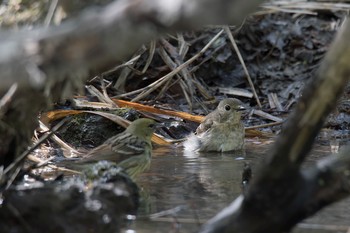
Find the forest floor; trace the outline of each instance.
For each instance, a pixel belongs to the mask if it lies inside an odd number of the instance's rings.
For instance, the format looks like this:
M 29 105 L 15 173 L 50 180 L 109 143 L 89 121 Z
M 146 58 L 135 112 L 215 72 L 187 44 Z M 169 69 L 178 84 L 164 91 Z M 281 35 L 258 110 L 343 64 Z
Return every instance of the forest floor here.
M 329 10 L 321 10 L 308 14 L 276 12 L 272 13 L 259 12 L 248 17 L 242 25 L 229 27 L 221 26 L 209 26 L 197 31 L 185 32 L 167 36 L 142 48 L 134 54 L 133 58 L 117 69 L 107 71 L 98 78 L 92 79 L 88 84 L 106 92 L 109 97 L 134 101 L 160 109 L 182 111 L 197 115 L 205 115 L 215 108 L 221 99 L 231 97 L 240 99 L 248 108 L 242 119 L 246 127 L 257 127 L 262 132 L 278 134 L 281 128 L 281 123 L 285 120 L 300 96 L 306 83 L 317 75 L 317 71 L 332 41 L 345 18 L 345 13 Z M 324 133 L 319 136 L 320 142 L 328 144 L 330 140 L 337 140 L 346 145 L 350 122 L 350 104 L 349 99 L 350 89 L 349 84 L 342 97 L 324 127 Z M 177 122 L 180 127 L 171 128 L 166 136 L 177 139 L 182 138 L 195 129 L 196 123 L 182 122 Z M 86 101 L 101 101 L 88 91 Z M 169 117 L 158 120 L 170 122 L 179 120 Z M 133 112 L 123 115 L 134 119 Z M 71 103 L 66 101 L 63 107 L 69 107 Z M 96 121 L 92 119 L 92 125 L 96 125 Z M 253 133 L 252 136 L 260 136 Z

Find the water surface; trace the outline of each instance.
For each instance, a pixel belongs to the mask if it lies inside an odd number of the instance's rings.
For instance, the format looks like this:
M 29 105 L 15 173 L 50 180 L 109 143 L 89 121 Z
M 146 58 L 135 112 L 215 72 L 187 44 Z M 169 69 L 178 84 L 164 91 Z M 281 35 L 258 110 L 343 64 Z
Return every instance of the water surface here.
M 184 156 L 181 147 L 156 148 L 150 170 L 139 178 L 138 183 L 142 189 L 142 204 L 137 219 L 126 232 L 146 233 L 151 232 L 197 232 L 201 224 L 212 217 L 236 198 L 241 192 L 241 173 L 245 162 L 249 162 L 254 170 L 266 155 L 270 143 L 247 142 L 245 153 L 237 152 L 222 154 L 212 153 L 208 154 Z M 295 229 L 293 233 L 314 232 L 346 232 L 350 226 L 350 198 L 322 210 L 315 216 L 306 220 Z M 329 146 L 316 146 L 306 162 L 306 166 L 313 164 L 316 160 L 331 154 Z

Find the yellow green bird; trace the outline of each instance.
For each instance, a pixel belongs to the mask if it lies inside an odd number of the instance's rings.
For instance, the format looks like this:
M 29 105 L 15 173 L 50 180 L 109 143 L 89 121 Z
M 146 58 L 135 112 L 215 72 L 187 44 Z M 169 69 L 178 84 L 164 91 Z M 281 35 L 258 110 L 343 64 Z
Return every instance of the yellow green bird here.
M 156 128 L 156 123 L 153 119 L 140 118 L 131 123 L 123 132 L 112 137 L 105 141 L 104 143 L 88 152 L 83 158 L 66 159 L 57 163 L 58 166 L 63 166 L 69 168 L 76 169 L 85 165 L 98 162 L 98 161 L 105 160 L 117 163 L 121 167 L 132 177 L 134 177 L 146 170 L 150 167 L 152 150 L 151 138 Z

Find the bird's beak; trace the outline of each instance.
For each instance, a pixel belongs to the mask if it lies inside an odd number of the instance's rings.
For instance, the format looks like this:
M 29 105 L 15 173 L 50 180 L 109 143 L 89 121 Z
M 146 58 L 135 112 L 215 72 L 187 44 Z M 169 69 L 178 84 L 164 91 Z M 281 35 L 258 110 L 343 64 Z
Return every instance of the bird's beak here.
M 247 109 L 242 103 L 241 105 L 240 105 L 235 109 L 238 111 L 243 111 Z

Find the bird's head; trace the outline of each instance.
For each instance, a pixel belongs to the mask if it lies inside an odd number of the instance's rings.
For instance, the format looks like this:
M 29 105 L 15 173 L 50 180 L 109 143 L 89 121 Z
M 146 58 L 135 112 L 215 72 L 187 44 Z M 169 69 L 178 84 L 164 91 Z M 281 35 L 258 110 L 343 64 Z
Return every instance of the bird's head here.
M 233 98 L 229 98 L 221 100 L 217 108 L 220 113 L 225 114 L 231 114 L 232 112 L 244 110 L 245 108 L 243 104 L 240 100 Z
M 156 123 L 154 120 L 145 118 L 141 118 L 134 121 L 127 127 L 126 131 L 136 136 L 144 138 L 151 138 L 156 128 Z

